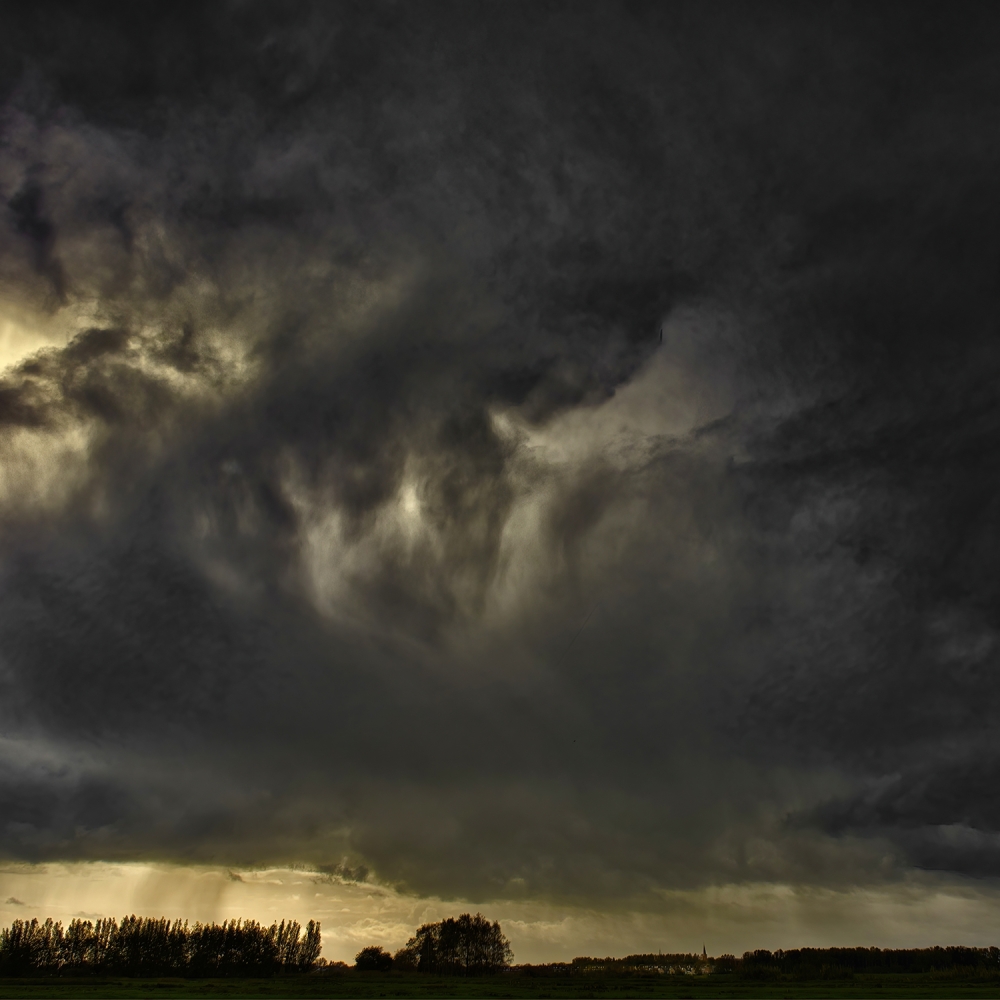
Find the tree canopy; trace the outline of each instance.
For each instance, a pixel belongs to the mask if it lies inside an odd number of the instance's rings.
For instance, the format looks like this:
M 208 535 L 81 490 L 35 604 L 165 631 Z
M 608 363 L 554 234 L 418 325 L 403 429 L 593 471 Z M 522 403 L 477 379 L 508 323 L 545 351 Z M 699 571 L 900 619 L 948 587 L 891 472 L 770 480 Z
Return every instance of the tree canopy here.
M 369 946 L 362 949 L 355 957 L 355 965 L 358 970 L 365 971 L 387 971 L 393 967 L 393 955 L 379 946 Z
M 491 923 L 479 913 L 473 915 L 467 914 L 420 926 L 404 947 L 397 952 L 393 961 L 395 967 L 429 973 L 465 975 L 469 976 L 495 974 L 509 967 L 514 953 L 497 920 Z

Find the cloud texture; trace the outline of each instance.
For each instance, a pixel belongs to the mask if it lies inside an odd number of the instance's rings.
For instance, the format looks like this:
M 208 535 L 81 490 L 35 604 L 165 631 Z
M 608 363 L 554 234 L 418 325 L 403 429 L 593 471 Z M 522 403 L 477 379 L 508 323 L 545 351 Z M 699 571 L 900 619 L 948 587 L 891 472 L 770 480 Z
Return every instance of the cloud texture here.
M 9 363 L 0 383 L 0 851 L 17 860 L 142 860 L 352 868 L 414 894 L 655 908 L 665 893 L 724 883 L 789 883 L 833 890 L 901 879 L 916 866 L 986 877 L 1000 874 L 998 667 L 997 268 L 1000 257 L 997 19 L 990 6 L 941 9 L 711 5 L 231 3 L 145 7 L 76 3 L 6 13 L 0 171 L 0 342 Z

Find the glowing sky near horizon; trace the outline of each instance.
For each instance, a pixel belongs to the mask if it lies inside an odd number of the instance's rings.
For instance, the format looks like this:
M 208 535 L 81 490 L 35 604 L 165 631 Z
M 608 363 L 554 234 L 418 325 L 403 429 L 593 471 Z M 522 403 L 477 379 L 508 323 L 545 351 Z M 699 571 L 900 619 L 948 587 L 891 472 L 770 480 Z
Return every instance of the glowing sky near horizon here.
M 493 900 L 487 909 L 501 921 L 519 962 L 569 961 L 581 955 L 602 956 L 655 952 L 669 946 L 679 951 L 717 955 L 757 948 L 852 946 L 862 940 L 883 947 L 933 946 L 944 932 L 973 946 L 989 946 L 994 934 L 997 890 L 973 882 L 923 875 L 889 888 L 833 890 L 762 883 L 667 891 L 661 909 L 609 911 L 535 901 Z M 303 868 L 243 870 L 141 863 L 80 862 L 37 865 L 9 865 L 0 871 L 0 921 L 6 924 L 15 919 L 91 920 L 135 914 L 206 922 L 240 918 L 270 922 L 319 920 L 323 928 L 323 958 L 351 963 L 359 949 L 375 943 L 395 952 L 420 924 L 480 908 L 467 901 L 408 895 L 386 886 L 351 882 Z

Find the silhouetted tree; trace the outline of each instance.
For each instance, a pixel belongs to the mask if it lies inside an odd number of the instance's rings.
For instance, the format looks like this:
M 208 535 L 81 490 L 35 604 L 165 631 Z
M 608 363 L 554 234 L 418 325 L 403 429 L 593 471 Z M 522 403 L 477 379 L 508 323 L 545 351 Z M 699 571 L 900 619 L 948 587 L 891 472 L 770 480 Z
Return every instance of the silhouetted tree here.
M 356 955 L 355 962 L 356 968 L 362 971 L 389 971 L 393 965 L 393 956 L 379 946 L 369 946 L 364 948 Z
M 296 961 L 299 969 L 303 971 L 310 969 L 317 963 L 322 948 L 320 926 L 318 922 L 310 920 L 307 924 L 305 937 L 299 941 Z
M 491 923 L 479 913 L 474 916 L 467 913 L 457 918 L 448 918 L 437 923 L 422 925 L 397 955 L 401 967 L 416 968 L 419 972 L 470 975 L 494 974 L 510 966 L 512 952 L 509 942 L 503 934 L 498 922 Z
M 393 959 L 393 968 L 397 970 L 406 972 L 417 971 L 419 962 L 417 953 L 406 945 L 395 952 Z

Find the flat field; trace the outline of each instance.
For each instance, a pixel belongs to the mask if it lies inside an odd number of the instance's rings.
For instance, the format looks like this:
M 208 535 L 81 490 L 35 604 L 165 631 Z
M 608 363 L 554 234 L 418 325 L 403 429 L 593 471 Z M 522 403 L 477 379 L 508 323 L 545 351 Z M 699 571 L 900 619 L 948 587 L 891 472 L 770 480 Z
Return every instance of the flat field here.
M 1000 999 L 1000 980 L 941 978 L 926 976 L 861 976 L 841 981 L 755 982 L 718 975 L 709 977 L 589 976 L 532 978 L 517 976 L 476 979 L 442 978 L 415 975 L 349 973 L 326 976 L 311 975 L 268 979 L 212 979 L 208 980 L 97 978 L 78 979 L 66 978 L 0 979 L 0 998 L 162 998 L 366 998 L 552 998 L 670 998 L 702 1000 L 717 998 L 994 998 Z

